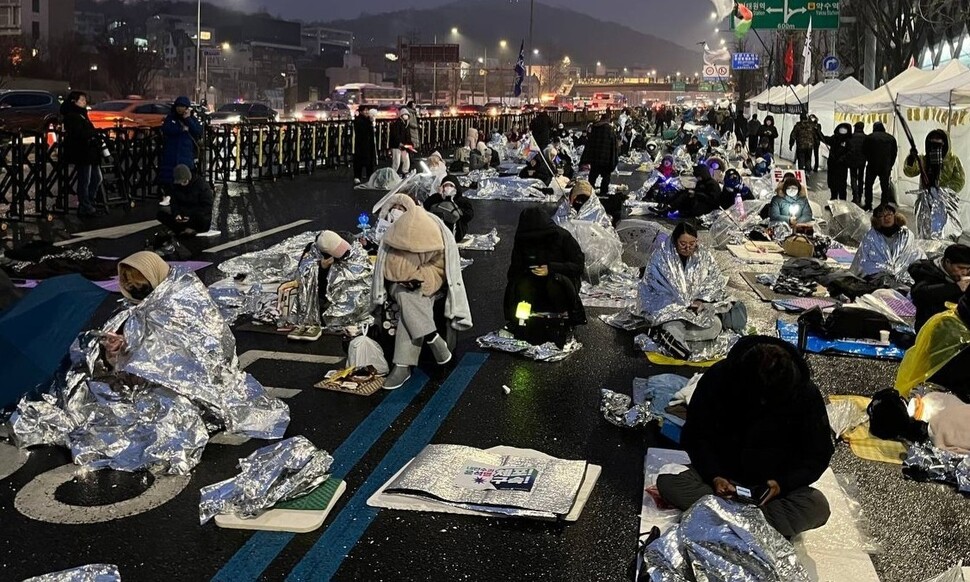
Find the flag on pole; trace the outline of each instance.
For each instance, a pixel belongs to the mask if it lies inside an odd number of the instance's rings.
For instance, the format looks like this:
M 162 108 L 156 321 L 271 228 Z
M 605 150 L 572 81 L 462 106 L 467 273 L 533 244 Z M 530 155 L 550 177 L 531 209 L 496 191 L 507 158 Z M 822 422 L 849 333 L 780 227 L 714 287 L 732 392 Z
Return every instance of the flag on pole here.
M 519 97 L 522 92 L 522 86 L 525 76 L 525 66 L 524 39 L 520 46 L 520 52 L 514 69 L 515 75 L 514 90 L 513 92 L 515 97 Z
M 751 28 L 753 21 L 753 13 L 748 7 L 740 3 L 736 3 L 735 5 L 733 14 L 735 34 L 738 39 L 741 39 L 745 37 Z
M 784 57 L 784 62 L 785 68 L 784 73 L 784 77 L 786 84 L 791 84 L 794 77 L 794 51 L 792 39 L 789 37 Z
M 805 42 L 802 53 L 803 60 L 802 83 L 803 85 L 807 85 L 810 80 L 812 68 L 812 53 L 813 49 L 812 44 L 812 18 L 810 17 L 809 25 L 806 34 Z

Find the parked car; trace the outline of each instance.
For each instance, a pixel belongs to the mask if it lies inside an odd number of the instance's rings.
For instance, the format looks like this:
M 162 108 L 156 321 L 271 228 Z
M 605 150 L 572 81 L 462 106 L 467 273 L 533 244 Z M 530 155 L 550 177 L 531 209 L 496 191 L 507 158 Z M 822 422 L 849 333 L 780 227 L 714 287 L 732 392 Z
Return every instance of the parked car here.
M 103 129 L 117 127 L 160 127 L 171 110 L 171 104 L 163 101 L 127 99 L 129 100 L 119 100 L 105 101 L 90 107 L 88 114 L 89 119 L 96 128 Z
M 352 120 L 353 116 L 351 109 L 347 104 L 340 102 L 327 102 L 319 101 L 310 104 L 299 113 L 297 118 L 302 121 Z
M 232 103 L 223 105 L 210 115 L 210 122 L 215 125 L 223 124 L 242 123 L 263 123 L 277 121 L 279 117 L 277 112 L 265 104 L 249 102 L 243 102 L 239 103 Z
M 452 109 L 454 109 L 454 114 L 461 116 L 475 116 L 480 115 L 484 112 L 484 107 L 482 106 L 470 104 L 464 104 Z
M 376 112 L 374 117 L 377 119 L 397 119 L 399 110 L 404 107 L 402 105 L 382 105 L 374 108 Z
M 440 117 L 448 115 L 448 108 L 442 105 L 426 104 L 416 106 L 421 117 Z
M 503 103 L 499 102 L 489 102 L 484 107 L 485 112 L 490 116 L 497 116 L 503 114 L 507 112 L 507 108 Z
M 60 103 L 56 95 L 46 91 L 10 90 L 0 92 L 0 130 L 14 132 L 22 130 L 43 132 L 52 123 L 56 123 L 59 115 Z

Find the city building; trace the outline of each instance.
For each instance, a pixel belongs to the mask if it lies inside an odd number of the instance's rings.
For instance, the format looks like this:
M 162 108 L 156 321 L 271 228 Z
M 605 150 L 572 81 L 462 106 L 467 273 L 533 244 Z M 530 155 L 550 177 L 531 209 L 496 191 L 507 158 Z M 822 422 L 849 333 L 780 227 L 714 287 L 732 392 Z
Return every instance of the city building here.
M 338 67 L 342 64 L 344 55 L 354 53 L 354 37 L 352 32 L 339 30 L 313 25 L 302 27 L 301 39 L 302 44 L 307 50 L 308 55 L 321 58 L 320 62 L 329 67 Z
M 22 37 L 28 45 L 41 49 L 53 39 L 62 38 L 72 33 L 75 27 L 74 8 L 74 0 L 0 0 L 0 35 Z
M 90 43 L 94 43 L 104 35 L 106 31 L 106 20 L 105 15 L 101 13 L 75 11 L 74 29 L 76 37 L 80 40 Z

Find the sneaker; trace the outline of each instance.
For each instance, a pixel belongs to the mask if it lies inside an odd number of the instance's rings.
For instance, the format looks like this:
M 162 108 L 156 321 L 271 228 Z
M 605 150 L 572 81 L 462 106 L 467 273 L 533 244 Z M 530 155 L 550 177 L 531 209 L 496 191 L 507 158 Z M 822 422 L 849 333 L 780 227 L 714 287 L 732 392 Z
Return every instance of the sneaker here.
M 434 339 L 427 343 L 436 361 L 440 365 L 444 365 L 451 361 L 452 357 L 452 354 L 448 347 L 447 343 L 440 335 L 436 334 Z
M 166 207 L 170 206 L 171 198 L 172 197 L 165 195 L 167 196 L 163 196 L 158 205 L 162 207 Z
M 388 390 L 393 390 L 399 388 L 404 385 L 411 376 L 410 367 L 395 365 L 388 376 L 386 377 L 383 389 Z
M 354 181 L 354 185 L 359 185 L 361 184 L 361 180 L 359 178 L 355 178 Z
M 287 339 L 297 341 L 302 341 L 305 331 L 307 326 L 298 326 L 291 332 L 287 335 Z
M 322 327 L 314 325 L 310 325 L 304 327 L 300 338 L 299 339 L 303 341 L 311 342 L 319 340 L 322 335 Z

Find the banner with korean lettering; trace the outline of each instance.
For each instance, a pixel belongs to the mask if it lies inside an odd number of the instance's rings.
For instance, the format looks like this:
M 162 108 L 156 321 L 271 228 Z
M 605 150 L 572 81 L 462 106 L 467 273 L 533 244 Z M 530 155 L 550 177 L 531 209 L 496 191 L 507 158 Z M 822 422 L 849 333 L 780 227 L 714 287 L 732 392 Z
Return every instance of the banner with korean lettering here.
M 807 30 L 811 21 L 814 30 L 834 30 L 839 28 L 840 14 L 840 4 L 838 0 L 817 1 L 813 0 L 755 0 L 743 3 L 752 13 L 752 27 L 761 30 Z M 733 20 L 732 28 L 736 27 Z

